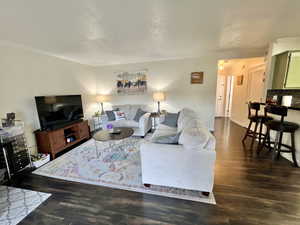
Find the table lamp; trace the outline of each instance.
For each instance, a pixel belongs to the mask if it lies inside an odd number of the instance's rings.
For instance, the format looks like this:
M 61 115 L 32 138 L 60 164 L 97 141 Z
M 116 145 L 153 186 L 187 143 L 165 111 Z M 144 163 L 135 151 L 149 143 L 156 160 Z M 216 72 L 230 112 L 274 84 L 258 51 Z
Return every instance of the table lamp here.
M 97 95 L 96 98 L 96 102 L 100 104 L 101 106 L 101 115 L 104 115 L 105 114 L 103 106 L 103 103 L 108 101 L 108 96 L 104 95 Z
M 157 101 L 158 105 L 158 114 L 160 114 L 160 103 L 161 101 L 165 101 L 166 100 L 166 96 L 164 92 L 154 92 L 153 95 L 153 100 L 156 101 Z

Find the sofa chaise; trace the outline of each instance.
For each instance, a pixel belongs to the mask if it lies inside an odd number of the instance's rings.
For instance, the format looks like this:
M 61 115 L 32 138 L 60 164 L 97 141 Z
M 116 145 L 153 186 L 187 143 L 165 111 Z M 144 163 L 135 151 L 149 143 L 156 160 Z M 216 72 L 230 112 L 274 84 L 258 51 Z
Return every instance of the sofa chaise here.
M 157 128 L 152 137 L 163 135 L 173 134 L 176 133 L 180 133 L 178 144 L 167 144 L 153 143 L 151 140 L 146 142 L 141 145 L 142 180 L 146 187 L 151 184 L 200 191 L 207 195 L 212 192 L 214 181 L 214 168 L 216 156 L 215 147 L 215 139 L 208 129 L 199 124 L 196 113 L 188 109 L 183 109 L 180 113 L 178 118 L 177 127 L 171 127 L 161 124 Z

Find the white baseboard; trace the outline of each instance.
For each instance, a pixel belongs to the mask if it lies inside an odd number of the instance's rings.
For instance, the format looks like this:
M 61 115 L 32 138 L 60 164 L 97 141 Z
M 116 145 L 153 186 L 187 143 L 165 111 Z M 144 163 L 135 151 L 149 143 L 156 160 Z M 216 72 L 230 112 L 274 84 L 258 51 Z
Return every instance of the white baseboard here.
M 230 118 L 231 121 L 237 124 L 242 127 L 247 128 L 247 127 L 243 125 L 243 124 L 238 121 L 234 120 L 235 119 Z

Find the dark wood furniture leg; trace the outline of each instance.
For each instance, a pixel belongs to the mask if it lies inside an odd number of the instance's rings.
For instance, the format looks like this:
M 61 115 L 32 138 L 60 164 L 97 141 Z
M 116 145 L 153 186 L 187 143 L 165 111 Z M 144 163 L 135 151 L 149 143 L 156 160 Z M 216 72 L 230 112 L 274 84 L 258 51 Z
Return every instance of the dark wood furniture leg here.
M 261 120 L 260 124 L 259 135 L 259 147 L 262 141 L 262 133 L 263 127 L 263 123 Z
M 283 132 L 280 132 L 280 134 L 278 146 L 277 159 L 281 158 L 280 157 L 280 153 L 282 144 Z
M 250 121 L 250 122 L 247 129 L 244 137 L 242 141 L 244 143 L 246 139 L 251 131 L 252 121 Z
M 251 143 L 250 149 L 252 150 L 253 148 L 254 142 L 256 139 L 257 133 L 258 123 L 260 122 L 256 122 L 255 125 L 254 132 L 253 133 L 253 137 Z
M 294 164 L 295 167 L 299 167 L 296 157 L 295 141 L 295 134 L 293 131 L 291 134 L 291 146 L 292 156 Z

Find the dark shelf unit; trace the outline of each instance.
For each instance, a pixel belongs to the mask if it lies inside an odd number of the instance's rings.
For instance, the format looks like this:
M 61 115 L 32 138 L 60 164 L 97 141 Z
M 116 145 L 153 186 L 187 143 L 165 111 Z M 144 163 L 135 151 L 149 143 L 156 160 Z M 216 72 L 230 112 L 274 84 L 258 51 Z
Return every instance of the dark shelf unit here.
M 19 173 L 27 168 L 32 168 L 32 164 L 30 154 L 28 148 L 24 130 L 24 123 L 20 121 L 16 121 L 14 126 L 1 128 L 0 133 L 0 168 L 2 171 L 2 177 L 3 175 L 3 171 L 6 170 L 3 178 L 2 182 L 9 180 L 15 175 Z

